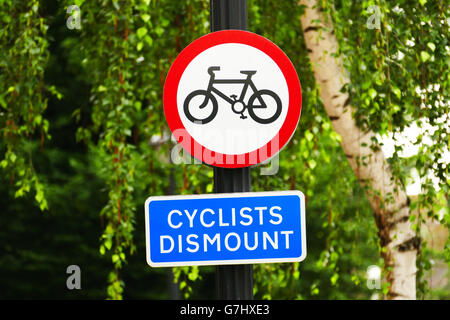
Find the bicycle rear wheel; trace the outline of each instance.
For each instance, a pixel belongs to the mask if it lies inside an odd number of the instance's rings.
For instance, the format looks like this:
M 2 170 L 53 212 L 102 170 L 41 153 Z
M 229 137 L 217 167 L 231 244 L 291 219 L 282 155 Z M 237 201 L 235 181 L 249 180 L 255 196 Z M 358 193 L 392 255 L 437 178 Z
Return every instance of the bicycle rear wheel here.
M 209 92 L 205 90 L 195 90 L 187 96 L 184 102 L 184 112 L 187 118 L 191 121 L 198 124 L 204 124 L 208 123 L 214 119 L 218 111 L 218 104 L 216 98 Z M 201 116 L 199 115 L 202 113 L 201 109 L 206 108 L 210 100 L 212 104 L 211 111 L 206 113 Z M 195 115 L 194 117 L 193 112 Z
M 281 100 L 277 94 L 272 91 L 268 90 L 259 90 L 252 95 L 249 100 L 247 108 L 249 114 L 253 120 L 261 124 L 268 124 L 274 122 L 280 116 L 282 109 L 282 105 Z M 272 101 L 271 105 L 276 104 L 274 113 L 268 117 L 264 117 L 255 113 L 255 109 L 257 110 L 266 109 L 268 108 L 267 103 L 270 103 L 270 99 Z

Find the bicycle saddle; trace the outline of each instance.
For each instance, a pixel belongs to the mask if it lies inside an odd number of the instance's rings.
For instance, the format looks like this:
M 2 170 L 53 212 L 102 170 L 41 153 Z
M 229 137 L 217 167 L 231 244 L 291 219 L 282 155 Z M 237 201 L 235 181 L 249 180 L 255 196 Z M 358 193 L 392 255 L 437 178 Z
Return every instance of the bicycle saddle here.
M 213 76 L 215 71 L 219 71 L 220 69 L 220 67 L 218 66 L 212 66 L 208 68 L 208 73 L 212 76 Z
M 250 75 L 252 75 L 256 74 L 257 71 L 240 71 L 241 74 Z

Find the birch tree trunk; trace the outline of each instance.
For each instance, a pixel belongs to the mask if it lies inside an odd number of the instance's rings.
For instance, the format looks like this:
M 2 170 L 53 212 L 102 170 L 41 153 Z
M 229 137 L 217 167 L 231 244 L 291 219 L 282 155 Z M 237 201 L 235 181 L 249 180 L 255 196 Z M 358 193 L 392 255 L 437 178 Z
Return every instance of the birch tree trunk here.
M 300 4 L 306 5 L 305 12 L 301 19 L 306 44 L 316 80 L 320 87 L 320 94 L 323 104 L 336 132 L 342 136 L 341 145 L 351 166 L 362 185 L 366 188 L 369 201 L 374 213 L 387 274 L 384 279 L 390 283 L 388 299 L 416 299 L 416 261 L 420 240 L 411 229 L 409 200 L 403 187 L 393 182 L 392 174 L 381 149 L 374 151 L 370 148 L 375 133 L 370 131 L 364 132 L 357 126 L 352 114 L 349 95 L 340 91 L 343 86 L 350 81 L 343 68 L 342 58 L 330 56 L 337 51 L 338 43 L 331 25 L 325 22 L 324 16 L 320 9 L 315 7 L 317 0 L 301 0 Z

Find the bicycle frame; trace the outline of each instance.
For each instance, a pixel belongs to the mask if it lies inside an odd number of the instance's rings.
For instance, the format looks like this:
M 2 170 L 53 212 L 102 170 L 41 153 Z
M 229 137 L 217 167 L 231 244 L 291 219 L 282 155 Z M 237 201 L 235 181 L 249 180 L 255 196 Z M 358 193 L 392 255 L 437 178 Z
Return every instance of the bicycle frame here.
M 254 91 L 252 92 L 258 92 L 256 87 L 251 79 L 251 75 L 247 75 L 247 79 L 215 79 L 215 77 L 212 73 L 208 86 L 207 91 L 209 92 L 213 92 L 229 103 L 232 104 L 236 101 L 234 100 L 224 94 L 213 86 L 215 84 L 244 84 L 240 97 L 237 101 L 243 101 L 249 87 Z M 262 106 L 262 107 L 266 107 L 264 101 L 260 101 L 263 99 L 258 98 Z

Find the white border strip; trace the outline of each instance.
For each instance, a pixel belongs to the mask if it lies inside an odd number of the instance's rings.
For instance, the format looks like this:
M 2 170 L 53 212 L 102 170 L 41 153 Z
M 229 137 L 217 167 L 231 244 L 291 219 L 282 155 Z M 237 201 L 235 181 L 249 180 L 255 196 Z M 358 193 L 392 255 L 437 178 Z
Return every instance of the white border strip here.
M 279 191 L 257 192 L 219 193 L 215 194 L 187 195 L 161 196 L 150 196 L 145 202 L 145 221 L 146 243 L 146 256 L 147 264 L 153 267 L 165 267 L 188 266 L 213 265 L 225 265 L 244 264 L 267 263 L 300 262 L 306 258 L 306 236 L 305 213 L 305 196 L 301 191 L 295 190 L 289 191 Z M 204 199 L 237 198 L 251 198 L 258 197 L 281 196 L 286 196 L 289 195 L 295 195 L 299 197 L 300 201 L 301 214 L 300 217 L 301 230 L 302 252 L 300 257 L 287 258 L 257 259 L 231 260 L 218 260 L 196 261 L 162 262 L 154 262 L 150 260 L 149 209 L 149 205 L 151 201 L 166 200 Z

